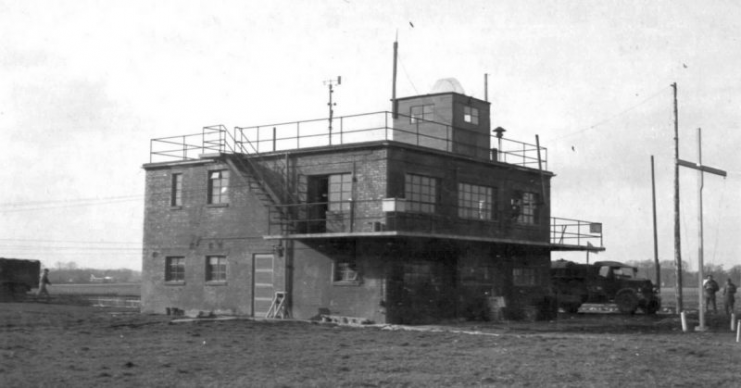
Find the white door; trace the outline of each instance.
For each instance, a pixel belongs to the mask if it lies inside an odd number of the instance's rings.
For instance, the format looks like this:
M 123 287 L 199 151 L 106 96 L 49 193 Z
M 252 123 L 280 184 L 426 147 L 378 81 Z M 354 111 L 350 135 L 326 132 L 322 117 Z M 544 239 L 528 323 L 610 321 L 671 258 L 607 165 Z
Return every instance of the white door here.
M 253 259 L 253 317 L 266 317 L 275 295 L 274 280 L 274 258 L 272 254 L 256 254 Z

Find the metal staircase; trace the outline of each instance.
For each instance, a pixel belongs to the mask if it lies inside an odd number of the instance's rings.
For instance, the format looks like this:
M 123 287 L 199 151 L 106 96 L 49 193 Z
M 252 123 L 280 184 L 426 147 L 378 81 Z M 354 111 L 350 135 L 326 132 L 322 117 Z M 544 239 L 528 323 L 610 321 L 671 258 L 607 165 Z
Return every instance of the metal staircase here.
M 269 210 L 270 226 L 276 225 L 280 227 L 279 233 L 283 235 L 291 233 L 295 229 L 296 223 L 295 205 L 300 203 L 290 188 L 291 181 L 289 178 L 287 161 L 281 167 L 278 159 L 267 160 L 260 154 L 246 137 L 242 136 L 238 140 L 222 125 L 203 127 L 203 143 L 206 148 L 219 150 L 225 162 L 233 173 L 239 176 L 244 181 L 246 186 Z M 283 190 L 278 190 L 270 185 L 270 179 L 284 184 Z M 273 176 L 269 178 L 265 174 L 266 169 Z M 272 162 L 273 168 L 269 167 Z

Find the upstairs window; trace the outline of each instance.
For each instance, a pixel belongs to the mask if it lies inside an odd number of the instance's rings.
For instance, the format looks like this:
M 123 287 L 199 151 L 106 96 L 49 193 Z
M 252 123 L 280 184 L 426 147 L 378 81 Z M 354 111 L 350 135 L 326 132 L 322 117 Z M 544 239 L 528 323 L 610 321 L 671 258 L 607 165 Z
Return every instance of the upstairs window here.
M 167 257 L 165 265 L 165 281 L 173 283 L 180 283 L 184 282 L 185 278 L 184 276 L 185 272 L 185 261 L 184 257 Z
M 430 177 L 412 174 L 406 174 L 405 179 L 405 197 L 408 210 L 412 212 L 433 213 L 436 211 L 437 196 L 437 179 Z
M 225 256 L 208 256 L 206 259 L 206 281 L 211 282 L 226 282 L 226 278 L 227 264 Z
M 174 207 L 177 206 L 182 206 L 182 174 L 178 173 L 176 174 L 172 174 L 171 191 L 171 196 L 170 205 Z
M 412 106 L 410 113 L 410 123 L 414 124 L 423 121 L 432 121 L 434 113 L 434 105 L 422 105 L 420 106 Z
M 468 106 L 464 106 L 463 108 L 464 114 L 464 121 L 471 124 L 478 125 L 479 123 L 479 110 L 476 108 Z
M 535 269 L 531 268 L 514 268 L 513 271 L 513 286 L 537 286 L 536 277 L 536 273 Z
M 352 195 L 352 174 L 346 173 L 348 174 L 338 174 L 330 175 L 328 181 L 328 200 L 329 198 L 328 210 L 338 212 L 349 212 L 351 207 Z
M 491 187 L 468 184 L 462 183 L 458 183 L 458 213 L 459 217 L 464 218 L 484 220 L 492 220 L 494 217 L 493 205 L 495 189 Z
M 513 216 L 519 224 L 534 225 L 538 223 L 538 198 L 537 194 L 529 192 L 523 192 L 518 195 L 519 198 L 514 199 L 512 204 Z
M 223 204 L 228 202 L 227 187 L 228 189 L 229 173 L 227 170 L 221 170 L 217 171 L 209 171 L 208 192 L 208 204 Z

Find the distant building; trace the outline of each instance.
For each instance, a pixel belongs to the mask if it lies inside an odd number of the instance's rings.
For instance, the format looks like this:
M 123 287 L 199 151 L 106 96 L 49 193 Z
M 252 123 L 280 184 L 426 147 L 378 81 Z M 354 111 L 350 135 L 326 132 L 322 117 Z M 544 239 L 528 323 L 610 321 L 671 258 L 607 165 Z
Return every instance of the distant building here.
M 546 149 L 504 138 L 501 128 L 492 134 L 488 102 L 465 95 L 456 80 L 439 83 L 434 93 L 397 99 L 398 113 L 384 112 L 320 120 L 244 128 L 205 127 L 200 134 L 152 140 L 152 160 L 143 166 L 146 172 L 142 312 L 163 313 L 169 309 L 209 311 L 260 317 L 273 316 L 278 304 L 294 318 L 347 317 L 390 323 L 432 322 L 450 318 L 483 318 L 499 309 L 511 317 L 532 315 L 550 304 L 550 252 L 556 250 L 603 250 L 600 224 L 551 218 L 550 183 Z

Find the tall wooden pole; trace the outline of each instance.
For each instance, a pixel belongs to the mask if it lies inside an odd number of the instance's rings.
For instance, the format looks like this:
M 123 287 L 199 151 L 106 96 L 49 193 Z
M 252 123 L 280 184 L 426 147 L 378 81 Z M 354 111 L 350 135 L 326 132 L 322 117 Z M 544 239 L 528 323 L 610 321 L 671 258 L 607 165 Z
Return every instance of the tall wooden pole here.
M 661 282 L 660 265 L 658 253 L 657 221 L 656 197 L 655 180 L 654 161 L 654 157 L 655 156 L 651 155 L 651 170 L 652 192 L 653 216 L 653 229 L 654 251 L 655 270 L 656 272 L 655 276 L 656 282 L 655 284 L 657 288 L 661 289 Z
M 704 261 L 703 224 L 702 192 L 704 184 L 704 178 L 703 173 L 709 173 L 725 177 L 727 176 L 727 172 L 713 167 L 702 165 L 701 131 L 698 127 L 698 164 L 678 159 L 677 165 L 694 169 L 699 171 L 698 203 L 699 207 L 698 215 L 699 227 L 698 267 L 699 318 L 700 324 L 696 330 L 701 331 L 706 330 L 705 323 L 705 310 L 703 294 Z
M 699 324 L 698 331 L 706 331 L 705 320 L 705 309 L 703 293 L 704 263 L 704 246 L 703 241 L 704 237 L 703 228 L 703 199 L 702 195 L 704 183 L 704 174 L 702 170 L 698 170 L 699 178 L 698 198 L 699 210 L 698 218 L 699 226 L 698 236 L 699 240 L 698 251 L 698 282 L 699 304 Z M 702 166 L 701 128 L 698 128 L 698 165 Z
M 676 297 L 677 313 L 681 313 L 683 310 L 682 285 L 682 264 L 681 251 L 680 228 L 680 201 L 679 178 L 679 142 L 678 119 L 677 83 L 672 84 L 674 100 L 674 108 L 675 156 L 674 213 L 674 244 L 675 254 L 676 280 Z

